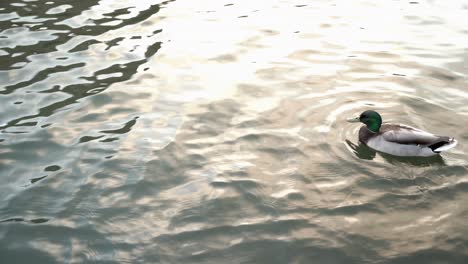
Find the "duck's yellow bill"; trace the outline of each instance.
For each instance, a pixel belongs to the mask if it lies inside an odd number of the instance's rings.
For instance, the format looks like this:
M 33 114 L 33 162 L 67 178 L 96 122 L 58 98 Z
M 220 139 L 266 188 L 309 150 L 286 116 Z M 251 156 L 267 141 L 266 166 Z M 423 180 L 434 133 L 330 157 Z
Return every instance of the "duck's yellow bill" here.
M 360 122 L 360 121 L 359 117 L 355 117 L 357 118 L 351 118 L 347 119 L 347 121 L 352 123 L 359 122 Z

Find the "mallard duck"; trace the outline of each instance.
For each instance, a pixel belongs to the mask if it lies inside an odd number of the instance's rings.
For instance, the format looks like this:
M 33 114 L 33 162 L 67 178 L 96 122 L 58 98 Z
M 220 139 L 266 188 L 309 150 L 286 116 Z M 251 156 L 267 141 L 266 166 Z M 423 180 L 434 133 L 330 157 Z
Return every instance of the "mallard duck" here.
M 457 145 L 456 139 L 446 136 L 438 136 L 406 125 L 396 124 L 382 124 L 382 118 L 378 112 L 370 110 L 364 111 L 358 118 L 347 119 L 350 122 L 361 122 L 366 124 L 359 129 L 359 141 L 371 148 L 375 150 L 397 156 L 422 156 L 424 157 L 436 155 Z

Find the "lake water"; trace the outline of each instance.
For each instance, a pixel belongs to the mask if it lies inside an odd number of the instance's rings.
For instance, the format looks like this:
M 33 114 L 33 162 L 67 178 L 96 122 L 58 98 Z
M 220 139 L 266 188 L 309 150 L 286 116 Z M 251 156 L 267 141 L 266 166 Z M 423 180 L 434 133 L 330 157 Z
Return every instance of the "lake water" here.
M 56 1 L 12 0 L 0 3 L 0 263 L 398 263 L 468 263 L 468 19 L 467 1 L 370 1 L 327 0 L 315 1 L 273 0 L 130 1 L 104 0 Z M 359 126 L 344 121 L 367 109 L 378 109 L 385 121 L 400 122 L 438 134 L 454 136 L 460 142 L 456 148 L 433 158 L 398 158 L 377 153 L 357 142 Z

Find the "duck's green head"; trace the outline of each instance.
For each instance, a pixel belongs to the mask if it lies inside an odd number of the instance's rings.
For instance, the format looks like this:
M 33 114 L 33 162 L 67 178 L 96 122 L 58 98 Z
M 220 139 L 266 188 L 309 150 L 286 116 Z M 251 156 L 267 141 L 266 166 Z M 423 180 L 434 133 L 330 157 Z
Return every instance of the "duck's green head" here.
M 370 131 L 377 133 L 381 127 L 382 121 L 380 114 L 375 111 L 371 110 L 368 110 L 363 112 L 360 116 L 356 118 L 348 119 L 349 122 L 361 122 L 365 124 Z

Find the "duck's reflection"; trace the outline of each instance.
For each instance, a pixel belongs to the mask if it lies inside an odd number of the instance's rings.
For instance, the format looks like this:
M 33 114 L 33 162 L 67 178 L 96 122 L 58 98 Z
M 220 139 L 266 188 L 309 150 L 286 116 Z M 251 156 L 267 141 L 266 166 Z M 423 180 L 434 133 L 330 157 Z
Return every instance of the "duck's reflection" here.
M 408 164 L 415 166 L 422 167 L 437 165 L 442 165 L 442 166 L 446 165 L 444 159 L 439 155 L 428 157 L 404 157 L 394 156 L 386 153 L 378 152 L 359 142 L 356 144 L 346 139 L 346 144 L 351 148 L 356 156 L 361 159 L 372 160 L 376 157 L 377 153 L 387 162 L 393 164 L 399 164 L 403 163 Z
M 376 155 L 376 151 L 368 147 L 360 142 L 358 142 L 357 146 L 356 144 L 348 140 L 346 140 L 346 144 L 351 148 L 356 156 L 361 159 L 372 160 L 374 159 Z

